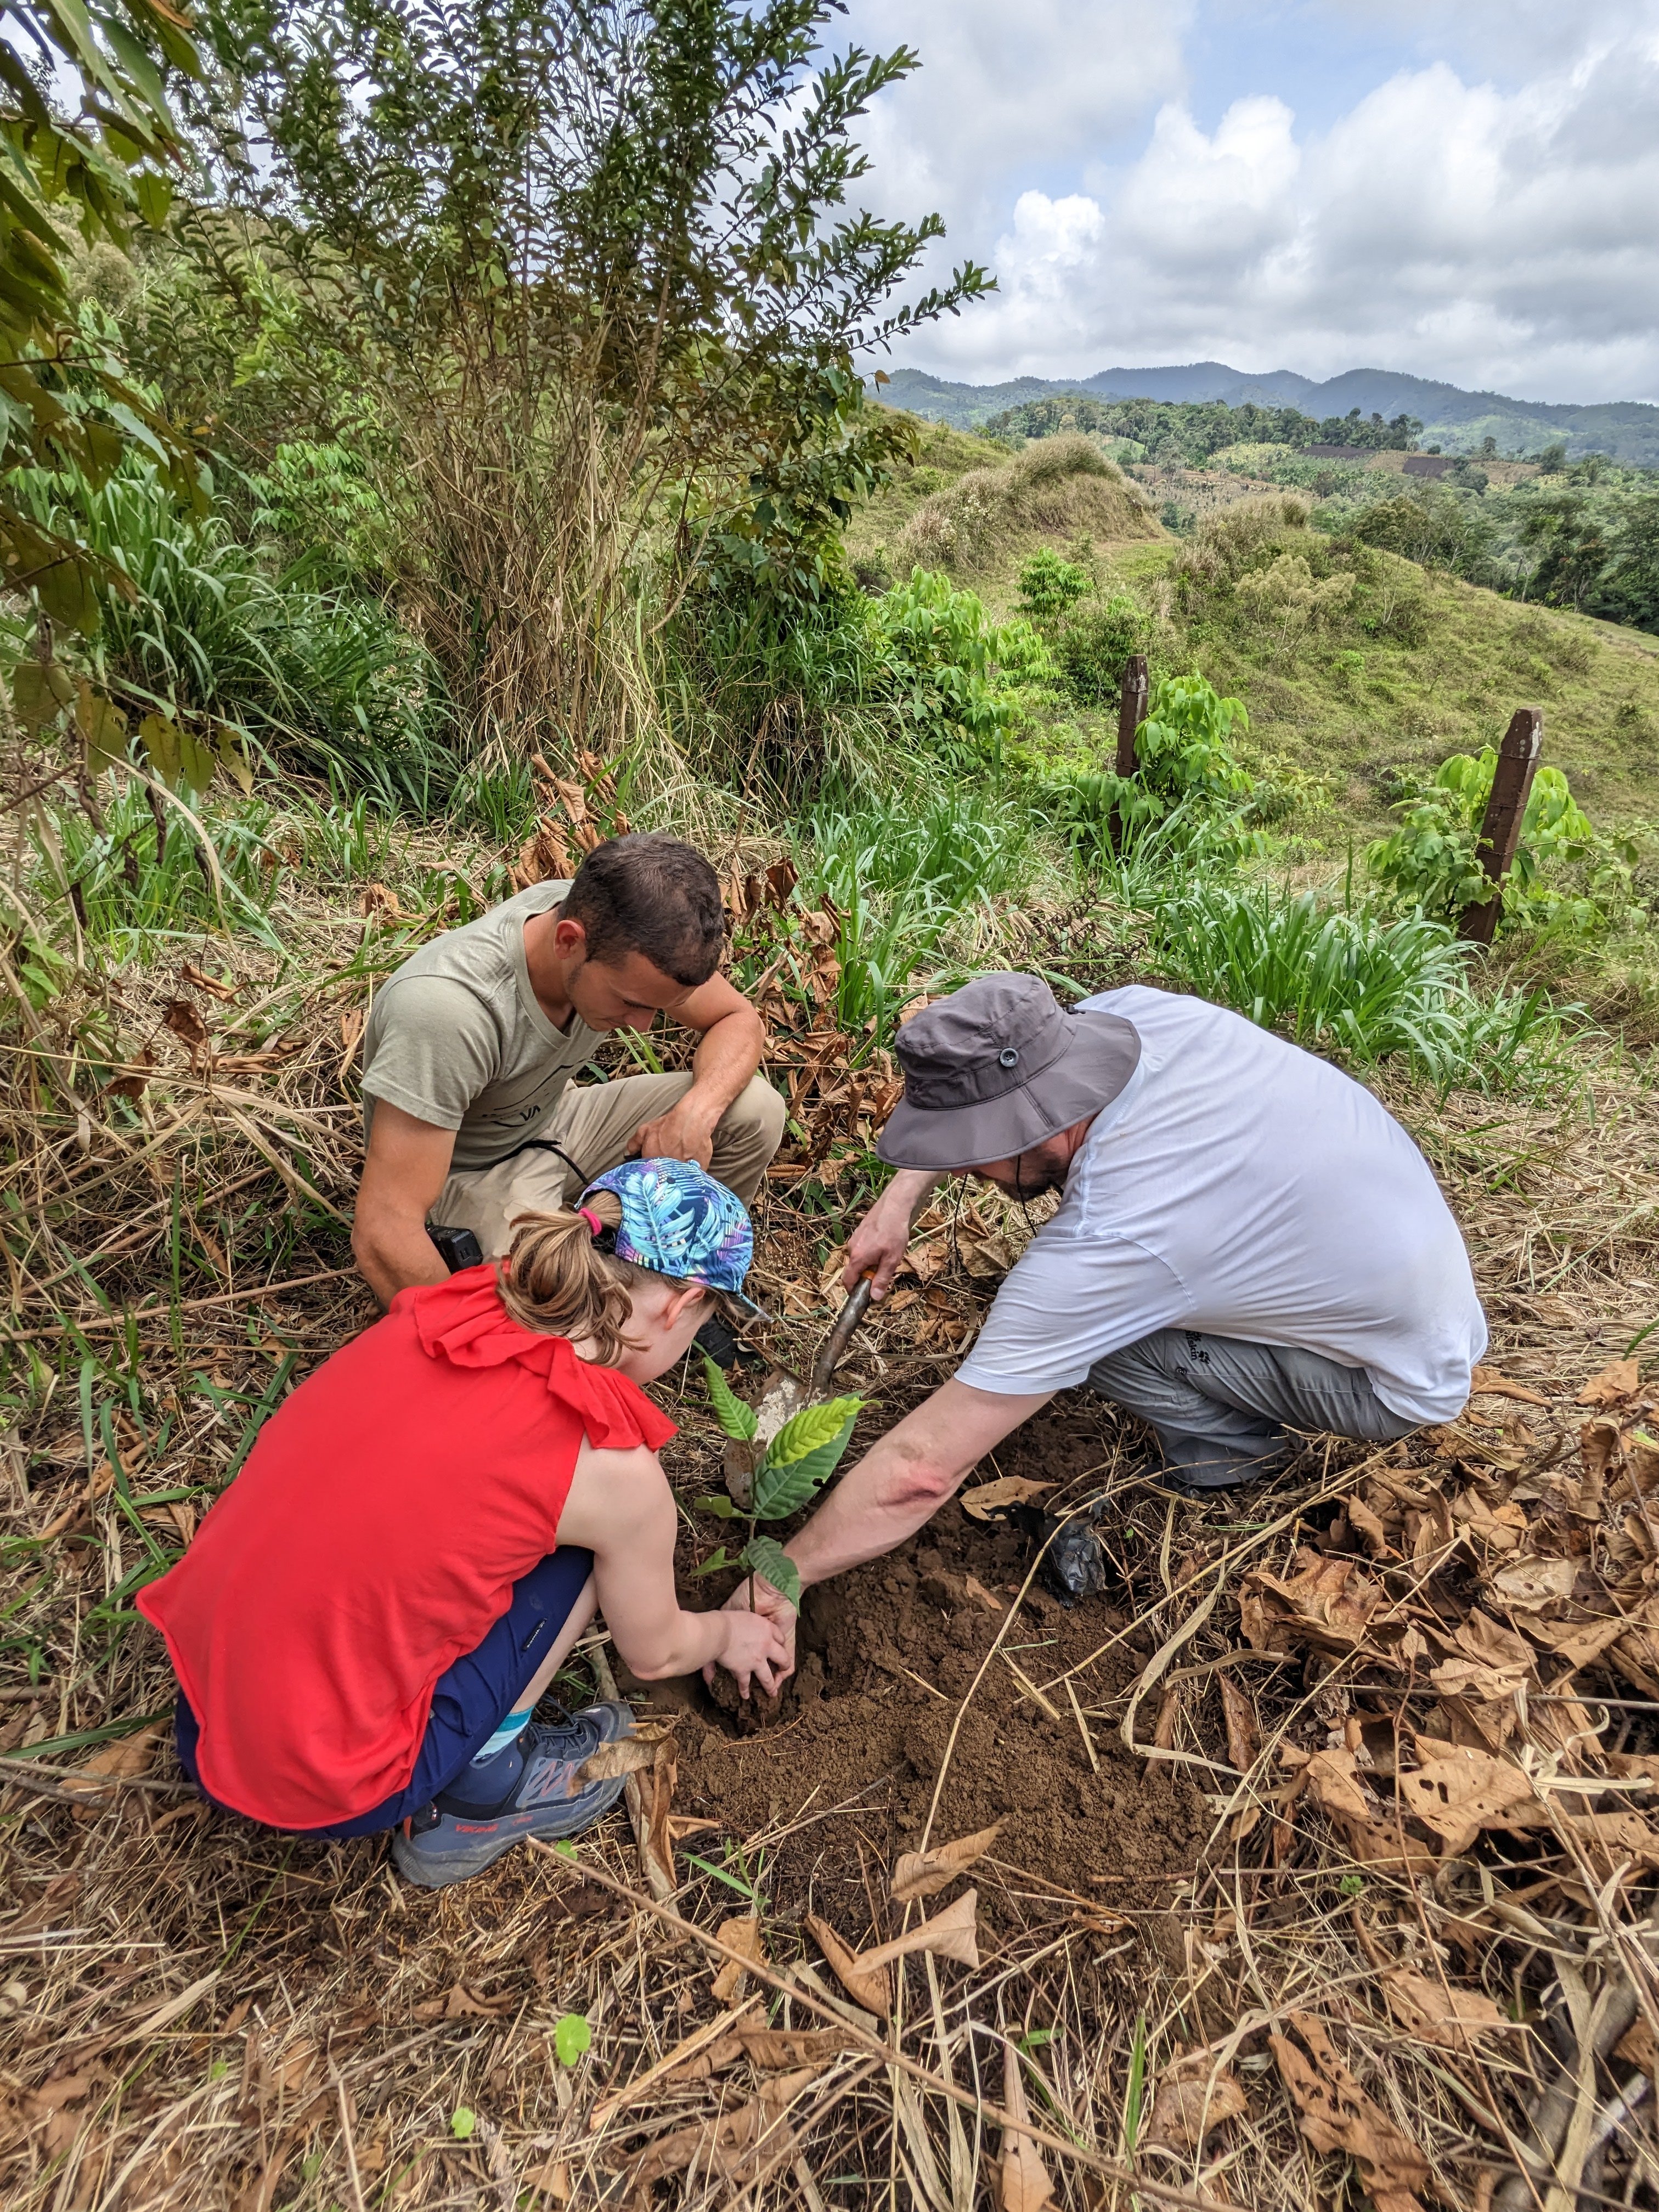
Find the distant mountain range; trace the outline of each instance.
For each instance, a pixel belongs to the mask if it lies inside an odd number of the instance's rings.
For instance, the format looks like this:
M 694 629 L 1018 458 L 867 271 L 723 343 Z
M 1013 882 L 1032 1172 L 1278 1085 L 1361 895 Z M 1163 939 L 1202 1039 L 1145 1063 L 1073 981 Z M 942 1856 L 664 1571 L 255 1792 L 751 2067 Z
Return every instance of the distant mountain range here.
M 1659 406 L 1640 402 L 1574 405 L 1524 401 L 1401 374 L 1357 368 L 1320 383 L 1287 369 L 1252 375 L 1209 361 L 1184 366 L 1104 369 L 1076 380 L 1022 377 L 990 386 L 950 382 L 915 369 L 899 369 L 878 394 L 886 404 L 969 429 L 1023 401 L 1055 394 L 1084 393 L 1093 397 L 1291 406 L 1318 419 L 1355 409 L 1390 417 L 1405 411 L 1424 422 L 1423 444 L 1438 444 L 1449 453 L 1473 451 L 1490 434 L 1502 453 L 1532 453 L 1559 441 L 1573 457 L 1595 450 L 1627 463 L 1659 465 Z

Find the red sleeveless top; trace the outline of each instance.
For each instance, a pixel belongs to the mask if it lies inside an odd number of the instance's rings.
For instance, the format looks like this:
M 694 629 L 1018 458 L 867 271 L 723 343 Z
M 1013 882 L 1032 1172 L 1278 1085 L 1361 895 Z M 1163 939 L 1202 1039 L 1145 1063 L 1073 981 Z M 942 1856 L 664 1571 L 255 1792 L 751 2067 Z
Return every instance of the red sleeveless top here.
M 385 1318 L 325 1362 L 265 1424 L 244 1468 L 207 1516 L 182 1562 L 137 1597 L 137 1608 L 162 1632 L 179 1680 L 201 1726 L 198 1757 L 204 1785 L 220 1801 L 270 1826 L 305 1829 L 349 1820 L 406 1786 L 412 1775 L 435 1682 L 509 1607 L 512 1584 L 551 1552 L 582 1437 L 598 1449 L 657 1448 L 676 1431 L 638 1386 L 616 1370 L 581 1360 L 564 1339 L 526 1331 L 506 1314 L 490 1265 L 398 1293 Z

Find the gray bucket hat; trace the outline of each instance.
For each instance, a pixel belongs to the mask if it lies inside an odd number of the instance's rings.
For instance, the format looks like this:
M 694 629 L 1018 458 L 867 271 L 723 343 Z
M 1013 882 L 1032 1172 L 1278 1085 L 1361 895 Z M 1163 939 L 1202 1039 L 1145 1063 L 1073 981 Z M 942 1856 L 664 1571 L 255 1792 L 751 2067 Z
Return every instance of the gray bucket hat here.
M 1139 1063 L 1140 1038 L 1130 1023 L 1104 1012 L 1066 1012 L 1041 979 L 1019 973 L 981 976 L 917 1015 L 898 1032 L 895 1048 L 906 1079 L 903 1097 L 889 1118 L 875 1148 L 882 1161 L 899 1168 L 949 1170 L 1016 1156 L 1097 1112 L 1121 1093 Z

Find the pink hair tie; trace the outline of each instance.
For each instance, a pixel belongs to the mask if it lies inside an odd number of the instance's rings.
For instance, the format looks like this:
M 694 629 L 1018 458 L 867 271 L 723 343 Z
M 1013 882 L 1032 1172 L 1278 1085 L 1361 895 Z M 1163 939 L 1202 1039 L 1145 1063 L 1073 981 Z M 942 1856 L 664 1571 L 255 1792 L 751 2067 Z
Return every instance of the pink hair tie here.
M 605 1225 L 596 1213 L 586 1206 L 579 1206 L 576 1211 L 589 1225 L 591 1235 L 596 1239 L 601 1235 Z

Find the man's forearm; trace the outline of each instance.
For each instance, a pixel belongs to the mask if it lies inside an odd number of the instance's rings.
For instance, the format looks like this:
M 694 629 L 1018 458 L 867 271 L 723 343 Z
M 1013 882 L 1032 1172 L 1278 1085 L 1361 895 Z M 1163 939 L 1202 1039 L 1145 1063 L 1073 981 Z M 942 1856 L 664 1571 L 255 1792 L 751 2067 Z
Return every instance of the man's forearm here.
M 945 1383 L 873 1446 L 831 1492 L 821 1509 L 786 1547 L 805 1583 L 823 1581 L 891 1550 L 921 1528 L 951 1496 L 983 1455 L 1046 1402 L 1050 1393 L 1003 1396 L 951 1381 Z
M 758 1018 L 745 1008 L 743 1013 L 730 1013 L 711 1025 L 696 1048 L 692 1061 L 693 1085 L 686 1103 L 695 1100 L 707 1113 L 711 1130 L 743 1092 L 759 1069 L 764 1045 L 764 1029 Z
M 416 1285 L 436 1283 L 446 1279 L 448 1269 L 422 1223 L 412 1224 L 399 1221 L 364 1222 L 360 1216 L 353 1230 L 353 1251 L 358 1267 L 383 1306 L 388 1306 L 398 1291 Z

